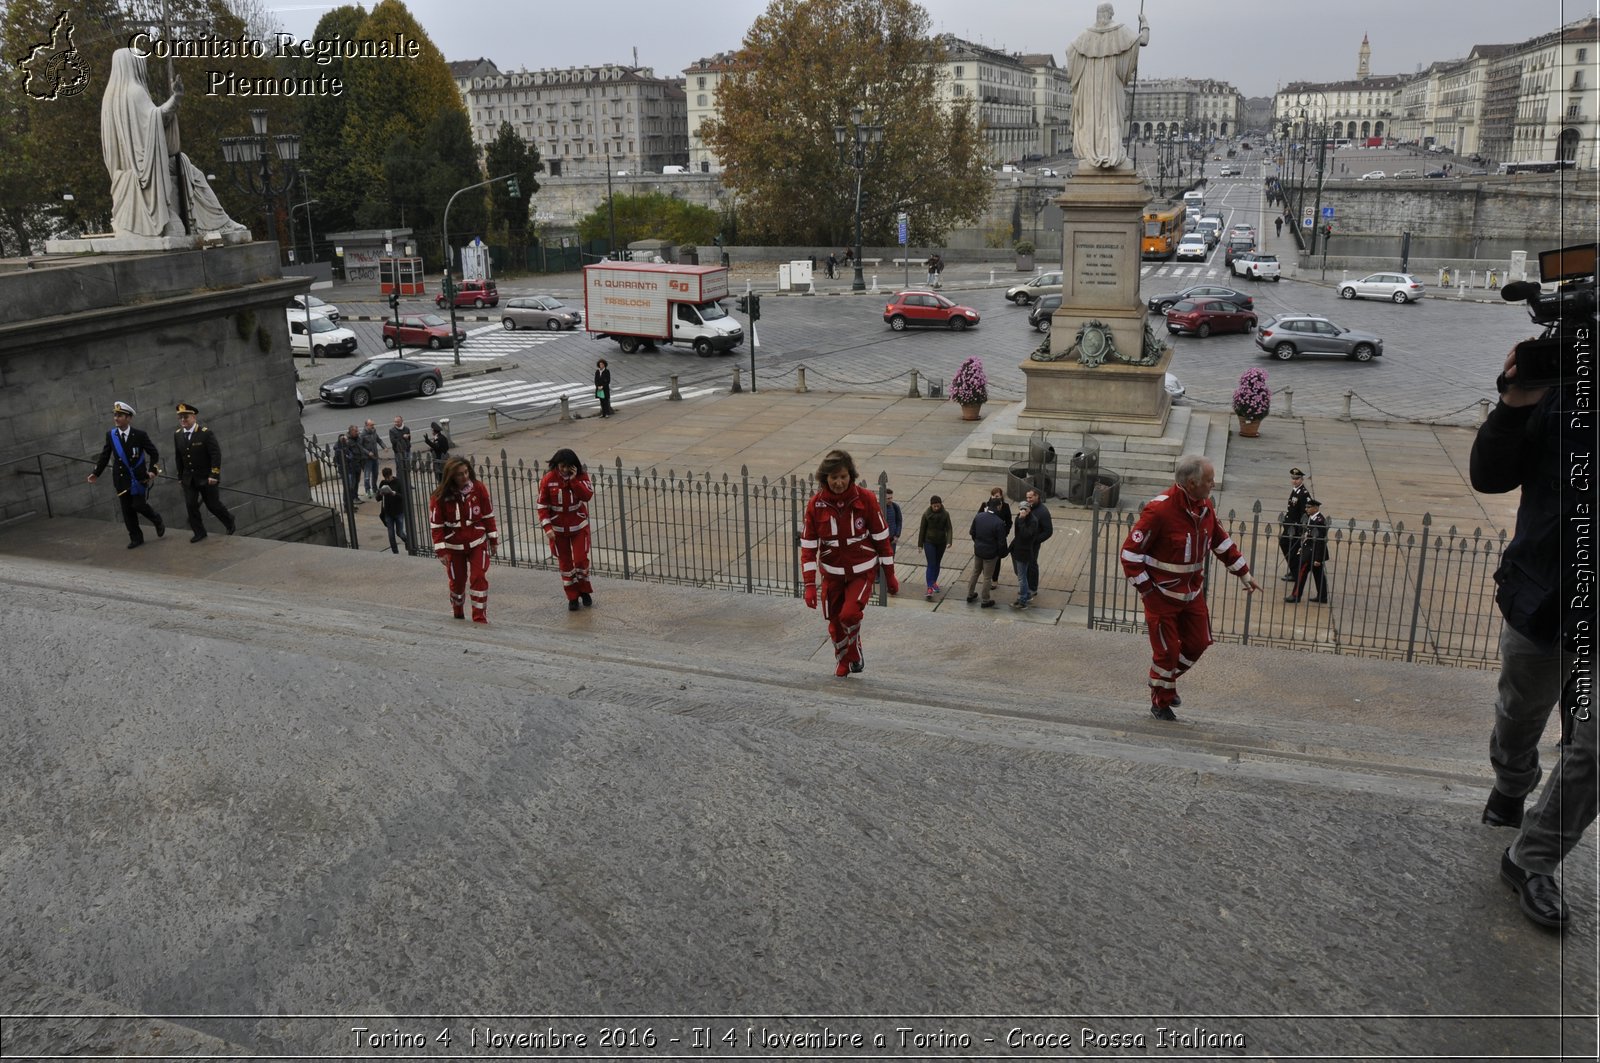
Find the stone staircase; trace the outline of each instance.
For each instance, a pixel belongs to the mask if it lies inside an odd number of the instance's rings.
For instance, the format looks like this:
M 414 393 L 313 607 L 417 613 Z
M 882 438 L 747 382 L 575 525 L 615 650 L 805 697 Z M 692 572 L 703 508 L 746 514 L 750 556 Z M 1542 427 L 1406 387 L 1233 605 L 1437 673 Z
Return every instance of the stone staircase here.
M 1093 432 L 1093 438 L 1100 448 L 1099 467 L 1102 473 L 1117 473 L 1121 479 L 1121 505 L 1135 505 L 1171 483 L 1174 464 L 1182 454 L 1203 453 L 1215 465 L 1217 487 L 1224 486 L 1230 423 L 1226 414 L 1210 413 L 1186 405 L 1173 405 L 1163 436 L 1127 436 Z M 1026 463 L 1032 433 L 1018 427 L 1017 420 L 1023 404 L 1012 403 L 981 420 L 970 436 L 944 459 L 943 468 L 952 471 L 1009 473 L 1015 465 Z M 1083 434 L 1074 432 L 1047 432 L 1046 439 L 1056 448 L 1058 475 L 1063 484 L 1054 493 L 1062 497 L 1072 455 L 1083 448 Z

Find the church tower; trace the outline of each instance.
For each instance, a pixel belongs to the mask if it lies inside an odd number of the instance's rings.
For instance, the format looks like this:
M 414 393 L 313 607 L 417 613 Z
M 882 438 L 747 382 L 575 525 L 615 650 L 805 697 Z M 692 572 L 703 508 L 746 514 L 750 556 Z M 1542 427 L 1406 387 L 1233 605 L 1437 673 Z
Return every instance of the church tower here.
M 1367 35 L 1364 33 L 1363 39 L 1359 52 L 1358 67 L 1356 75 L 1356 80 L 1363 81 L 1368 79 L 1370 70 L 1370 58 L 1371 50 Z

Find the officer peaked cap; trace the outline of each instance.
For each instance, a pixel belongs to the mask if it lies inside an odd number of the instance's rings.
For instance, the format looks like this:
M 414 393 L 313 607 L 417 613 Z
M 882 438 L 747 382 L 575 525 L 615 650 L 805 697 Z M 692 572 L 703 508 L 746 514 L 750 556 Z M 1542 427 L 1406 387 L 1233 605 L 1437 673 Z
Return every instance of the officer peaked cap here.
M 1313 498 L 1306 501 L 1306 507 L 1320 507 L 1322 504 L 1317 499 Z
M 199 410 L 191 405 L 180 402 L 175 409 L 178 414 L 189 414 L 198 415 Z
M 123 413 L 132 416 L 135 414 L 134 408 L 127 404 L 121 401 L 115 401 L 113 405 L 113 413 Z
M 1298 467 L 1292 467 L 1289 474 L 1293 477 L 1303 478 L 1305 474 L 1304 474 L 1303 470 Z

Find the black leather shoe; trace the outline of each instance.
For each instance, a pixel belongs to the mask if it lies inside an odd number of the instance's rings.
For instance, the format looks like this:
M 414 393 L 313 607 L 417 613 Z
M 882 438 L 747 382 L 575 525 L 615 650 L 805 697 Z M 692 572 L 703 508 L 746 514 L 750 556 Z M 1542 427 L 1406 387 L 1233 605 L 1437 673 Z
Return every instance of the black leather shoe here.
M 583 606 L 588 607 L 593 607 L 593 600 L 591 594 L 587 593 L 580 594 L 580 600 Z
M 229 522 L 226 526 L 226 533 L 231 536 L 235 534 L 236 530 L 236 522 Z
M 981 602 L 980 608 L 995 608 L 998 604 L 993 600 Z
M 1326 597 L 1317 597 L 1310 600 L 1315 604 L 1330 604 L 1330 599 Z
M 155 528 L 158 538 L 164 537 L 165 531 L 166 530 L 164 522 L 158 519 L 155 523 Z
M 1293 595 L 1284 597 L 1283 601 L 1287 603 L 1297 604 L 1301 601 L 1300 597 Z
M 1280 577 L 1281 582 L 1288 582 L 1292 583 L 1295 579 L 1295 575 L 1285 575 Z
M 130 541 L 127 546 L 127 549 L 134 549 L 143 545 L 143 540 L 139 540 L 137 541 Z
M 1519 894 L 1522 910 L 1529 919 L 1542 926 L 1554 929 L 1562 929 L 1568 920 L 1568 912 L 1553 876 L 1524 871 L 1510 859 L 1509 848 L 1503 853 L 1501 865 L 1501 878 Z
M 1180 696 L 1174 695 L 1172 702 L 1170 703 L 1172 708 L 1181 707 L 1182 703 Z
M 1525 797 L 1511 798 L 1494 789 L 1491 793 L 1484 808 L 1481 819 L 1484 824 L 1499 827 L 1521 828 L 1523 820 Z
M 976 593 L 967 595 L 965 600 L 969 604 L 977 602 L 979 597 Z
M 1165 707 L 1152 703 L 1150 710 L 1152 716 L 1159 720 L 1173 722 L 1177 722 L 1177 717 L 1170 707 Z
M 207 537 L 206 533 L 203 532 L 193 535 L 190 541 L 192 543 L 198 543 Z
M 571 599 L 568 604 L 568 610 L 575 612 L 579 610 L 580 606 L 580 602 L 576 599 Z

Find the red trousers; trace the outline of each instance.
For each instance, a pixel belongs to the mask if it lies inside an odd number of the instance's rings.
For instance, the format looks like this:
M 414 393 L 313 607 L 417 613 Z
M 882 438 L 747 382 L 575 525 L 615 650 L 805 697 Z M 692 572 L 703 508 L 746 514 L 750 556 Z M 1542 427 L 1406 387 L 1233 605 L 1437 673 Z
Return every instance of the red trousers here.
M 590 529 L 586 526 L 573 533 L 555 532 L 551 540 L 558 563 L 564 593 L 569 601 L 576 600 L 581 594 L 592 594 L 589 565 L 591 540 Z
M 1152 648 L 1152 662 L 1149 674 L 1149 682 L 1153 704 L 1168 708 L 1177 695 L 1176 680 L 1192 667 L 1213 641 L 1209 626 L 1209 614 L 1203 597 L 1184 603 L 1164 599 L 1156 590 L 1156 601 L 1145 600 L 1145 610 L 1148 632 Z
M 834 647 L 837 665 L 848 665 L 863 660 L 860 631 L 865 608 L 875 587 L 878 570 L 876 566 L 870 571 L 848 578 L 838 578 L 824 575 L 819 585 L 819 604 L 828 623 L 829 635 Z
M 474 620 L 485 620 L 488 592 L 487 573 L 490 555 L 487 543 L 474 548 L 462 550 L 440 550 L 439 554 L 446 568 L 450 599 L 455 617 L 463 617 L 465 600 L 469 585 Z

